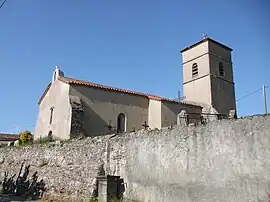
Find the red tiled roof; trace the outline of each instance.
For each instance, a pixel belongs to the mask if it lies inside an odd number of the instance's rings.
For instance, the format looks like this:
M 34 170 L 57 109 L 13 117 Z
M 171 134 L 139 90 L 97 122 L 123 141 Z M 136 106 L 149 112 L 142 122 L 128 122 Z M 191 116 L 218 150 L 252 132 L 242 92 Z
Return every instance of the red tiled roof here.
M 15 141 L 19 139 L 19 135 L 15 134 L 12 134 L 0 133 L 0 141 Z
M 199 106 L 200 105 L 191 104 L 181 101 L 181 102 L 166 98 L 154 95 L 144 93 L 140 92 L 132 91 L 130 90 L 113 87 L 99 84 L 82 80 L 80 80 L 68 77 L 63 77 L 61 76 L 57 79 L 65 83 L 70 84 L 81 85 L 86 86 L 103 89 L 106 90 L 114 91 L 118 92 L 131 94 L 141 96 L 146 97 L 149 99 L 160 101 L 166 101 L 170 102 L 179 103 L 187 105 Z M 45 90 L 39 101 L 39 105 L 48 91 L 51 85 L 50 83 Z
M 49 83 L 46 88 L 39 100 L 38 104 L 40 104 L 42 100 L 43 99 L 50 88 L 51 87 L 51 83 Z
M 163 98 L 154 95 L 142 93 L 143 92 L 138 92 L 125 89 L 117 88 L 109 86 L 98 84 L 91 82 L 80 80 L 75 79 L 67 77 L 58 77 L 59 80 L 69 84 L 74 84 L 87 86 L 109 90 L 119 92 L 131 94 L 143 96 L 156 100 L 161 101 Z

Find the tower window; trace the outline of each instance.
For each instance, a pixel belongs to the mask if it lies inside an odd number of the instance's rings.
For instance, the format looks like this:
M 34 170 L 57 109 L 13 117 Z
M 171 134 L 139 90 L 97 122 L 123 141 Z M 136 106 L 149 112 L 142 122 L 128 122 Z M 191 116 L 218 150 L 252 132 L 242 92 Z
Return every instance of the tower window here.
M 219 65 L 219 74 L 220 76 L 224 76 L 224 68 L 223 63 L 220 62 Z
M 197 63 L 194 63 L 192 66 L 192 76 L 197 76 L 198 74 L 198 67 Z
M 53 75 L 53 81 L 57 80 L 56 79 L 56 72 L 54 72 Z

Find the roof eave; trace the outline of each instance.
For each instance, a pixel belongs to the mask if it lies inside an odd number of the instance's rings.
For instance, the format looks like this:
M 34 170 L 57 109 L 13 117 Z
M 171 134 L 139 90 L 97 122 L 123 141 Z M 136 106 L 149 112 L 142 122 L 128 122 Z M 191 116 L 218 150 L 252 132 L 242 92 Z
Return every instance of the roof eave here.
M 177 103 L 175 104 L 180 104 L 188 106 L 198 107 L 203 108 L 201 105 L 197 104 L 188 103 L 181 101 L 171 100 L 167 99 L 163 99 L 162 101 L 166 102 Z
M 52 82 L 48 84 L 42 95 L 39 100 L 38 105 L 40 105 L 43 99 L 46 95 L 48 91 L 49 91 L 52 84 Z M 56 79 L 67 84 L 70 84 L 62 77 L 60 76 Z
M 77 85 L 94 88 L 99 88 L 103 90 L 114 91 L 121 93 L 125 93 L 130 94 L 137 96 L 145 97 L 145 98 L 158 101 L 164 101 L 181 104 L 189 106 L 201 107 L 202 106 L 177 101 L 162 97 L 149 94 L 145 93 L 139 92 L 123 89 L 113 87 L 109 86 L 100 85 L 100 84 L 93 83 L 86 81 L 79 80 L 67 77 L 63 77 L 61 76 L 56 79 L 67 84 L 72 85 Z M 51 84 L 50 82 L 45 90 L 38 103 L 40 105 L 44 97 L 45 97 L 51 86 Z
M 51 86 L 51 83 L 49 83 L 45 89 L 38 102 L 38 105 L 40 105 L 44 97 L 45 97 Z
M 233 51 L 233 49 L 221 43 L 210 38 L 207 38 L 203 39 L 200 41 L 185 48 L 179 51 L 182 53 L 199 45 L 202 43 L 207 42 L 205 41 L 210 41 L 230 51 Z

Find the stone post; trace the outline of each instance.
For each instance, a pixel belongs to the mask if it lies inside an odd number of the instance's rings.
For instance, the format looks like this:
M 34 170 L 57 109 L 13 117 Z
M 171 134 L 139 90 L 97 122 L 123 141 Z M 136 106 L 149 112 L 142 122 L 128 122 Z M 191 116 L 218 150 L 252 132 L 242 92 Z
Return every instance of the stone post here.
M 229 113 L 228 118 L 231 119 L 237 119 L 236 110 L 230 110 Z
M 99 176 L 98 178 L 97 176 L 98 184 L 98 202 L 107 202 L 107 177 L 105 176 Z
M 121 181 L 120 176 L 112 176 L 109 175 L 105 176 L 101 176 L 97 177 L 98 183 L 98 202 L 110 202 L 111 198 L 112 199 L 118 198 L 121 193 L 120 188 L 120 184 L 119 184 Z

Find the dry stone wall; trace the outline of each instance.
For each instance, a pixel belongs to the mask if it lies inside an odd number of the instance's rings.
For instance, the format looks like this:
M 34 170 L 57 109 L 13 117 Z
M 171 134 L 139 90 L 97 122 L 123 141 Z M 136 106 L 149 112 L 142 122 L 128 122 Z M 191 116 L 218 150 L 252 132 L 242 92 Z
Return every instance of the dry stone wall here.
M 201 126 L 174 126 L 174 128 L 166 128 L 148 131 L 144 130 L 132 133 L 114 136 L 107 136 L 70 141 L 55 145 L 37 145 L 30 147 L 0 148 L 0 180 L 3 179 L 4 171 L 9 170 L 16 173 L 20 167 L 20 163 L 24 160 L 31 165 L 31 169 L 38 172 L 45 181 L 48 187 L 47 195 L 62 198 L 72 198 L 76 201 L 90 197 L 96 187 L 95 179 L 102 166 L 107 174 L 114 175 L 119 175 L 124 179 L 125 187 L 125 197 L 147 202 L 212 201 L 233 201 L 237 202 L 252 201 L 268 201 L 270 178 L 270 162 L 269 158 L 270 152 L 270 115 L 266 116 L 256 116 L 233 120 L 217 120 Z
M 103 165 L 102 159 L 105 152 L 105 143 L 98 139 L 92 138 L 94 139 L 86 139 L 82 141 L 71 141 L 67 144 L 47 145 L 37 145 L 26 147 L 22 147 L 2 148 L 0 151 L 0 181 L 3 180 L 4 175 L 4 171 L 8 171 L 12 174 L 17 174 L 19 171 L 21 163 L 29 164 L 31 172 L 29 176 L 35 171 L 37 171 L 39 177 L 43 178 L 48 189 L 48 193 L 46 195 L 52 198 L 74 198 L 78 199 L 89 198 L 94 190 L 95 186 L 95 178 L 100 170 L 100 166 Z

